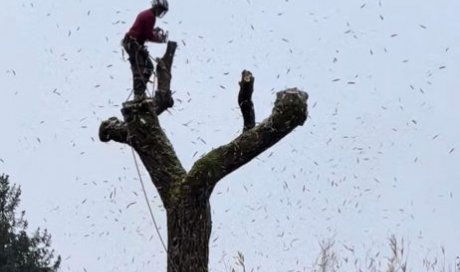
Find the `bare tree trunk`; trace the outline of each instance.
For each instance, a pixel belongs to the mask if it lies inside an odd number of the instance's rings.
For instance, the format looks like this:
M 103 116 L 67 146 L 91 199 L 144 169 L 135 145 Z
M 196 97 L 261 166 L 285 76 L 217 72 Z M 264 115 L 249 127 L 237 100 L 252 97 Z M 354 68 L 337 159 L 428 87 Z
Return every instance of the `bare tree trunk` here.
M 307 104 L 308 94 L 295 88 L 278 92 L 272 114 L 266 119 L 256 126 L 252 97 L 254 78 L 251 72 L 244 70 L 241 77 L 238 101 L 241 108 L 244 121 L 242 134 L 229 143 L 214 149 L 198 160 L 187 173 L 182 166 L 168 138 L 161 127 L 158 115 L 173 105 L 170 87 L 172 62 L 177 44 L 169 41 L 164 57 L 157 59 L 158 88 L 154 98 L 138 102 L 128 101 L 123 104 L 122 111 L 124 122 L 113 116 L 100 124 L 99 137 L 102 142 L 113 141 L 129 145 L 136 150 L 148 172 L 154 185 L 158 191 L 167 212 L 168 236 L 168 245 L 167 254 L 168 272 L 208 272 L 209 242 L 212 226 L 209 199 L 215 186 L 223 177 L 247 163 L 282 139 L 298 126 L 304 123 L 308 115 Z
M 208 272 L 208 263 L 209 249 L 208 245 L 211 232 L 211 215 L 209 202 L 209 198 L 203 195 L 190 195 L 179 200 L 176 206 L 167 210 L 168 238 L 168 272 L 175 272 L 179 271 L 186 272 Z

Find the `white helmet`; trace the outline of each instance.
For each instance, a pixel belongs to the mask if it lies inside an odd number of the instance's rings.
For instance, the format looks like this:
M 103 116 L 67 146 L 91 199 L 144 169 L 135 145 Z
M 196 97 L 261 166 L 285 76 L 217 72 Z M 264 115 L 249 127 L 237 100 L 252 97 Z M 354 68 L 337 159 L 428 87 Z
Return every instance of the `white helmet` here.
M 167 13 L 169 9 L 169 5 L 167 0 L 152 0 L 152 9 L 154 9 L 157 17 L 161 18 Z

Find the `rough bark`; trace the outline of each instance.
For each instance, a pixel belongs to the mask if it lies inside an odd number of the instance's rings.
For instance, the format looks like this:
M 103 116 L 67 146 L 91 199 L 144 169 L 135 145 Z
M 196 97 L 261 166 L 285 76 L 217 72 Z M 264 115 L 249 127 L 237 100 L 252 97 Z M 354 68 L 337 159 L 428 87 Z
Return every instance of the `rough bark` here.
M 272 114 L 265 120 L 256 126 L 252 97 L 254 78 L 249 71 L 243 70 L 238 99 L 242 112 L 244 121 L 242 134 L 229 143 L 211 151 L 196 162 L 188 173 L 183 168 L 168 138 L 160 126 L 158 115 L 173 105 L 170 87 L 172 63 L 177 43 L 169 42 L 164 56 L 157 60 L 158 89 L 154 98 L 138 102 L 129 101 L 124 103 L 122 111 L 124 122 L 113 116 L 100 124 L 99 137 L 102 142 L 113 141 L 129 145 L 135 149 L 141 159 L 161 197 L 166 209 L 168 229 L 168 272 L 208 272 L 209 241 L 212 225 L 209 200 L 213 189 L 219 180 L 241 166 L 247 163 L 283 138 L 299 125 L 303 125 L 307 117 L 307 94 L 295 88 L 278 92 Z
M 191 191 L 183 195 L 175 202 L 175 206 L 167 209 L 168 245 L 168 272 L 182 271 L 186 272 L 198 271 L 196 272 L 208 271 L 209 241 L 212 227 L 210 205 L 208 196 L 195 191 Z

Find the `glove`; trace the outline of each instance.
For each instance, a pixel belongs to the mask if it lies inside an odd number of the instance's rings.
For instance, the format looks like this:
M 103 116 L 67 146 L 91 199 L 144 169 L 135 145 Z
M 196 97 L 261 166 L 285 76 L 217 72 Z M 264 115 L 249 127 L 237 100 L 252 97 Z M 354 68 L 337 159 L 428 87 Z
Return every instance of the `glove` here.
M 155 27 L 153 31 L 155 36 L 158 38 L 159 42 L 164 43 L 166 43 L 168 39 L 168 34 L 167 30 L 166 32 L 162 29 L 159 27 Z

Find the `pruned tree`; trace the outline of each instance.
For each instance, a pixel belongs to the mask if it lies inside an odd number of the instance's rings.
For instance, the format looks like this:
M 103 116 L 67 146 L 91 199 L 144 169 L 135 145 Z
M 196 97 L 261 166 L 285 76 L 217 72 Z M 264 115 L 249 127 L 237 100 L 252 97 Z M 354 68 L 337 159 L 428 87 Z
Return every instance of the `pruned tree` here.
M 244 122 L 242 134 L 229 143 L 214 149 L 196 161 L 188 173 L 183 167 L 170 141 L 162 129 L 158 117 L 162 112 L 173 105 L 170 88 L 172 63 L 177 43 L 169 42 L 164 56 L 157 60 L 158 89 L 154 98 L 138 102 L 129 101 L 124 103 L 122 109 L 123 121 L 113 116 L 100 124 L 99 137 L 102 142 L 114 141 L 131 146 L 137 152 L 148 172 L 152 181 L 160 196 L 167 213 L 167 229 L 168 233 L 167 254 L 168 272 L 197 272 L 208 271 L 209 241 L 212 224 L 211 219 L 210 196 L 217 183 L 224 177 L 250 161 L 276 143 L 300 125 L 304 123 L 307 117 L 307 93 L 294 88 L 278 92 L 272 114 L 255 127 L 254 109 L 251 97 L 254 85 L 254 78 L 251 72 L 244 70 L 241 77 L 238 101 L 243 115 Z

